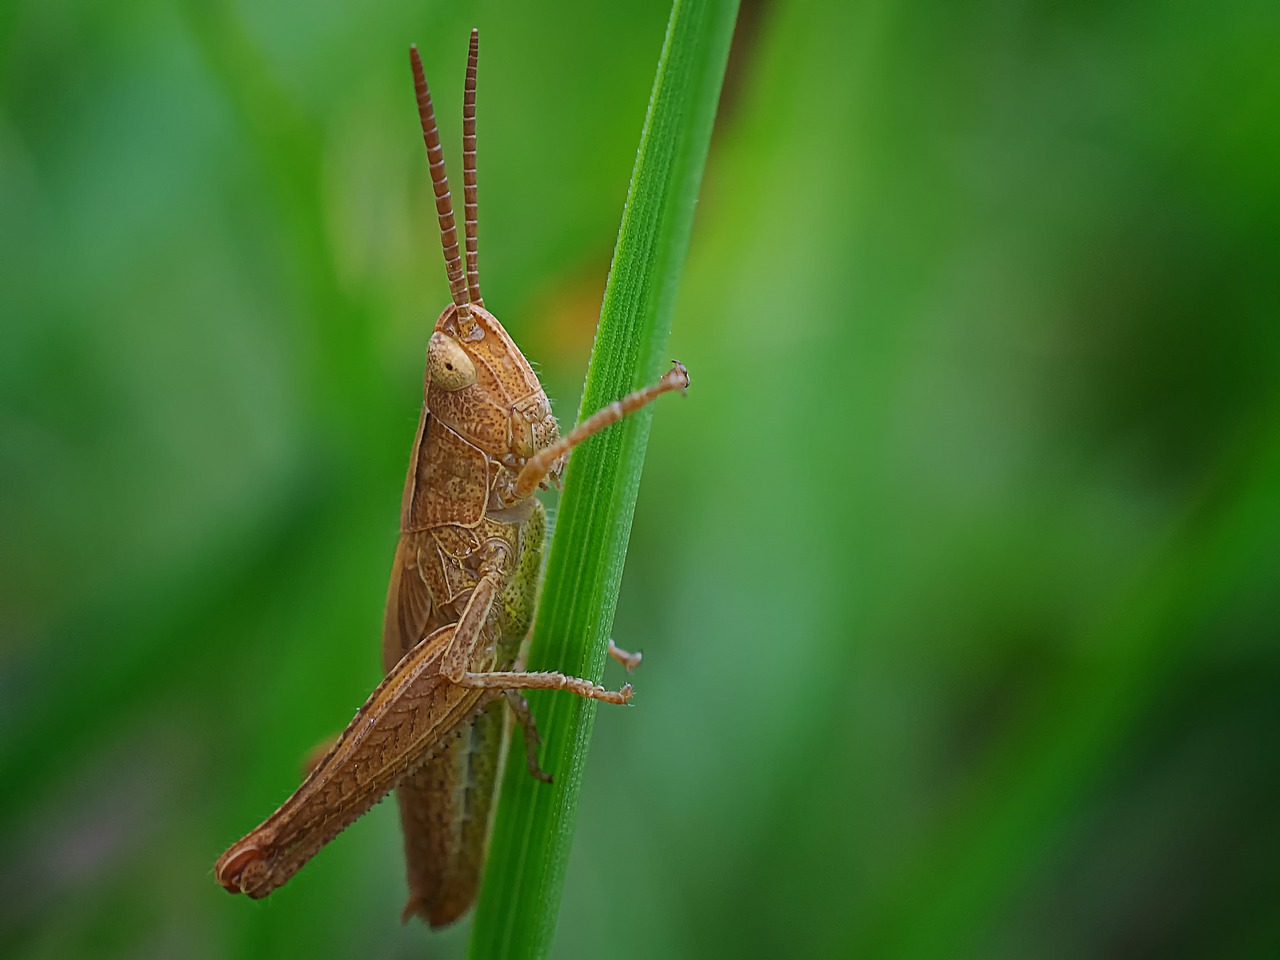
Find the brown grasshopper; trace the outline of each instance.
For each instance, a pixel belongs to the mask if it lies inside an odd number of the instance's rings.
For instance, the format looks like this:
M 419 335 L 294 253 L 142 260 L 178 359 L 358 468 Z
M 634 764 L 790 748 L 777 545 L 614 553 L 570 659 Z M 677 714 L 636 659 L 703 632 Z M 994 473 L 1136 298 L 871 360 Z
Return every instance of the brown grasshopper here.
M 561 437 L 547 397 L 526 358 L 482 301 L 478 274 L 475 103 L 479 34 L 472 30 L 464 91 L 464 201 L 465 273 L 432 103 L 416 46 L 410 52 L 417 102 L 429 163 L 452 301 L 439 316 L 427 348 L 423 403 L 402 500 L 400 536 L 390 581 L 383 632 L 383 665 L 387 675 L 293 795 L 262 824 L 228 849 L 215 865 L 216 878 L 228 891 L 261 899 L 286 882 L 320 849 L 394 788 L 398 792 L 410 892 L 402 920 L 418 914 L 436 928 L 465 913 L 477 894 L 506 728 L 506 703 L 524 728 L 527 765 L 534 777 L 550 779 L 537 765 L 537 730 L 521 689 L 554 689 L 620 705 L 631 698 L 630 683 L 617 691 L 556 672 L 529 673 L 517 668 L 520 650 L 533 618 L 546 534 L 546 513 L 533 491 L 558 483 L 567 454 L 580 442 L 668 391 L 687 388 L 688 373 L 678 362 L 656 383 L 610 404 Z M 630 667 L 638 660 L 610 644 L 610 653 Z

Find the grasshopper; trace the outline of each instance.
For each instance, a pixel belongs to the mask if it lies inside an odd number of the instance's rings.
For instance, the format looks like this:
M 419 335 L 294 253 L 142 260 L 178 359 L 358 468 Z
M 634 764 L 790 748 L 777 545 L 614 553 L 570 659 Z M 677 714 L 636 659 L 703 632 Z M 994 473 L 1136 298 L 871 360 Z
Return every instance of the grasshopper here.
M 384 678 L 294 794 L 263 823 L 229 848 L 215 864 L 216 880 L 229 891 L 261 899 L 289 880 L 312 856 L 393 789 L 398 793 L 410 895 L 401 920 L 417 915 L 438 928 L 465 914 L 478 892 L 509 709 L 523 727 L 528 770 L 537 778 L 551 780 L 538 766 L 536 725 L 521 690 L 552 689 L 622 705 L 632 697 L 630 683 L 615 691 L 557 672 L 528 673 L 519 668 L 520 651 L 533 619 L 546 535 L 546 514 L 533 492 L 558 483 L 570 449 L 663 393 L 688 387 L 688 373 L 678 362 L 656 383 L 613 402 L 561 437 L 547 397 L 527 359 L 484 303 L 479 283 L 475 107 L 479 32 L 472 30 L 464 90 L 464 265 L 433 107 L 418 51 L 411 46 L 410 58 L 452 301 L 438 317 L 427 347 L 423 402 L 402 500 L 399 537 L 388 591 L 382 643 Z M 629 667 L 639 660 L 610 644 L 610 653 Z

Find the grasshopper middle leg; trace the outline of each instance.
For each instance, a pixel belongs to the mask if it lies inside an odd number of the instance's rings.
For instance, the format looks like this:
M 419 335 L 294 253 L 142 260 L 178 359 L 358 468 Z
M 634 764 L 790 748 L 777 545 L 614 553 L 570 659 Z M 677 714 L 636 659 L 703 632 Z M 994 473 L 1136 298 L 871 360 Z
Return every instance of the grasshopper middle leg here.
M 553 778 L 540 767 L 538 760 L 538 749 L 541 743 L 541 737 L 537 729 L 536 723 L 526 699 L 515 690 L 506 689 L 504 695 L 522 730 L 526 754 L 526 764 L 529 772 L 534 778 L 547 783 L 553 782 Z
M 505 554 L 501 550 L 492 558 L 490 567 L 480 578 L 455 627 L 441 667 L 441 675 L 459 686 L 503 690 L 543 689 L 566 690 L 588 699 L 617 704 L 626 704 L 632 696 L 631 684 L 627 684 L 617 691 L 611 691 L 596 683 L 557 672 L 541 672 L 473 670 L 478 652 L 485 644 L 487 624 L 501 588 L 502 570 Z
M 464 687 L 499 689 L 504 691 L 534 689 L 565 690 L 586 698 L 613 704 L 626 704 L 632 697 L 632 687 L 628 682 L 620 690 L 612 691 L 590 681 L 556 672 L 537 672 L 494 671 L 490 672 L 467 672 L 456 678 L 449 678 Z

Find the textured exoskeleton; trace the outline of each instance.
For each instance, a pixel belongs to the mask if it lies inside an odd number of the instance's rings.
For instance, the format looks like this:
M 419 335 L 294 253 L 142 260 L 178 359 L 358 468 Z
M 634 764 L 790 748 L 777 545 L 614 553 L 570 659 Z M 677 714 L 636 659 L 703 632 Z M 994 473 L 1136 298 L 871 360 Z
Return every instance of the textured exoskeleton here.
M 403 494 L 399 539 L 389 585 L 383 635 L 384 679 L 292 796 L 261 825 L 227 850 L 214 867 L 223 887 L 259 899 L 284 883 L 330 840 L 394 788 L 399 798 L 410 893 L 402 918 L 418 915 L 435 927 L 450 923 L 467 910 L 478 892 L 509 706 L 524 726 L 528 766 L 533 775 L 549 780 L 537 765 L 535 728 L 521 689 L 560 689 L 610 703 L 627 703 L 630 684 L 615 692 L 563 673 L 526 673 L 517 666 L 521 647 L 533 619 L 546 532 L 544 508 L 532 495 L 537 488 L 557 483 L 567 454 L 578 443 L 667 391 L 685 389 L 689 375 L 678 362 L 658 383 L 628 395 L 594 414 L 562 439 L 545 393 L 531 366 L 481 298 L 477 263 L 475 93 L 478 36 L 472 31 L 464 96 L 465 274 L 431 99 L 416 49 L 410 52 L 452 299 L 437 320 L 427 347 L 424 399 Z M 630 667 L 638 659 L 611 647 L 611 653 Z

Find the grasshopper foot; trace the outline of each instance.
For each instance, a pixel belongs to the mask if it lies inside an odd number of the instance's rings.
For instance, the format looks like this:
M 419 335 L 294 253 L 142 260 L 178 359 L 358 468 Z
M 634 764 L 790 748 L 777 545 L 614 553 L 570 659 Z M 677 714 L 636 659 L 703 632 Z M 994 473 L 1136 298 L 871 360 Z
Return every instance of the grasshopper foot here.
M 627 672 L 629 673 L 642 662 L 643 654 L 641 651 L 631 652 L 619 648 L 611 638 L 608 643 L 608 653 L 613 659 L 626 668 Z

